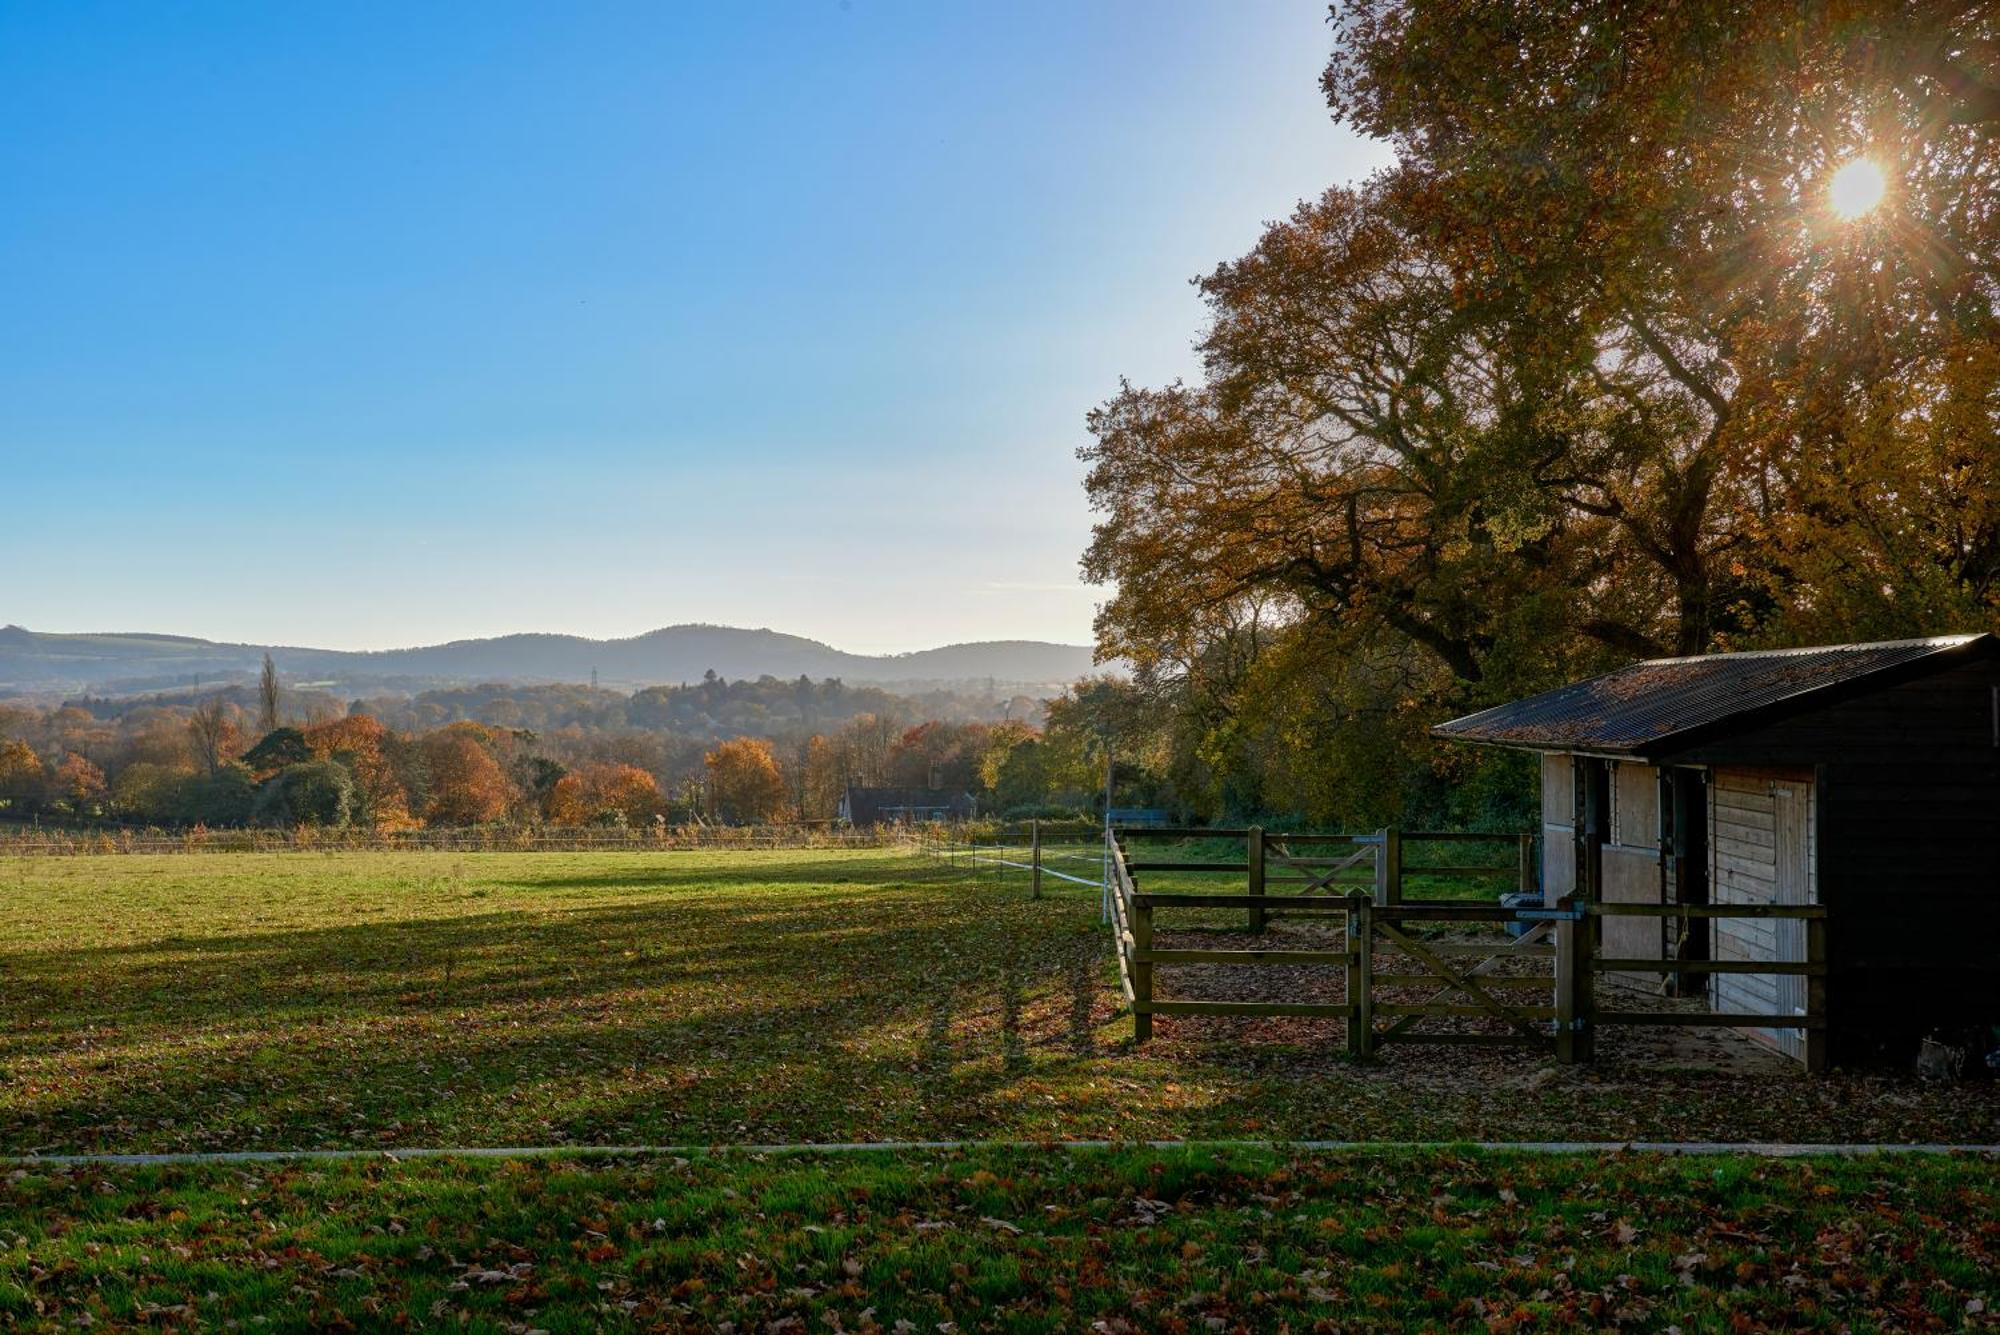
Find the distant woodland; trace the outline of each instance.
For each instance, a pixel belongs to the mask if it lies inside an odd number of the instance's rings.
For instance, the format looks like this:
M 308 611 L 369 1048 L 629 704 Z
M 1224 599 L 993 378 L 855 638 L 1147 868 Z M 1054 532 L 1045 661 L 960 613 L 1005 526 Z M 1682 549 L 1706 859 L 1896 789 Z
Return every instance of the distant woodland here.
M 848 783 L 969 791 L 994 815 L 1088 810 L 1101 788 L 1100 746 L 1086 702 L 1116 684 L 1086 684 L 1054 701 L 985 699 L 938 693 L 907 697 L 830 680 L 727 680 L 711 672 L 699 683 L 627 693 L 574 685 L 482 686 L 345 702 L 283 684 L 272 665 L 260 683 L 199 697 L 79 698 L 51 708 L 0 704 L 0 820 L 222 827 L 254 825 L 393 830 L 429 825 L 642 825 L 647 823 L 829 821 Z

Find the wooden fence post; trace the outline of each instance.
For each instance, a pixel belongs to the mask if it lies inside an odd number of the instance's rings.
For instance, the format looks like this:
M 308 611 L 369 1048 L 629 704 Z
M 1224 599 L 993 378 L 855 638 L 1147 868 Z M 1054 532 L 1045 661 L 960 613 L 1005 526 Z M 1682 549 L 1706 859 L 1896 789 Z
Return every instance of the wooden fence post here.
M 1150 905 L 1134 904 L 1127 900 L 1131 910 L 1132 960 L 1131 975 L 1134 994 L 1134 1042 L 1145 1043 L 1152 1037 L 1153 1018 L 1149 1010 L 1153 995 L 1153 965 L 1149 958 L 1152 948 L 1152 909 Z
M 1367 894 L 1357 889 L 1348 895 L 1347 947 L 1350 958 L 1347 968 L 1347 1003 L 1355 1009 L 1348 1019 L 1348 1053 L 1355 1058 L 1368 1058 L 1373 1052 L 1372 981 L 1373 944 L 1372 923 L 1374 904 Z
M 1042 898 L 1042 868 L 1041 845 L 1038 818 L 1031 818 L 1031 899 L 1038 901 Z
M 1375 901 L 1379 906 L 1402 903 L 1402 863 L 1400 830 L 1393 828 L 1384 828 L 1377 831 L 1378 845 Z
M 1573 1019 L 1574 1023 L 1574 1052 L 1576 1061 L 1587 1062 L 1594 1058 L 1596 1030 L 1595 981 L 1596 975 L 1595 964 L 1603 918 L 1595 912 L 1595 900 L 1580 899 L 1573 902 L 1583 915 L 1575 923 Z
M 1576 1029 L 1578 988 L 1577 951 L 1580 923 L 1570 918 L 1561 918 L 1555 924 L 1556 931 L 1554 976 L 1555 1036 L 1556 1058 L 1559 1064 L 1573 1064 L 1576 1060 Z M 1571 911 L 1576 901 L 1566 896 L 1556 907 L 1565 912 Z
M 1805 980 L 1807 1018 L 1818 1025 L 1805 1030 L 1805 1065 L 1809 1073 L 1821 1073 L 1826 1069 L 1828 1059 L 1827 998 L 1828 924 L 1825 918 L 1811 918 L 1806 921 L 1806 960 L 1814 969 Z
M 1266 892 L 1265 857 L 1265 836 L 1262 827 L 1251 827 L 1247 832 L 1248 892 L 1254 899 L 1248 910 L 1248 930 L 1254 933 L 1261 933 L 1266 929 L 1267 915 L 1262 899 Z
M 1519 837 L 1517 890 L 1522 893 L 1534 892 L 1539 889 L 1535 865 L 1534 834 L 1523 833 Z

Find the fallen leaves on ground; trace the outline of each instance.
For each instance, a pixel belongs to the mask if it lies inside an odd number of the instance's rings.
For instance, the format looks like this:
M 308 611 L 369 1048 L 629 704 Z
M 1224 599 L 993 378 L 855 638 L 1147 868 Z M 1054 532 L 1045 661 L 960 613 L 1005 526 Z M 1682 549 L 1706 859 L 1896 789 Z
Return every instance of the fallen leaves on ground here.
M 1139 1150 L 541 1160 L 437 1160 L 17 1171 L 0 1189 L 0 1317 L 25 1330 L 218 1327 L 262 1317 L 279 1328 L 458 1327 L 492 1330 L 701 1329 L 784 1331 L 1436 1329 L 1944 1330 L 1988 1324 L 2000 1247 L 2000 1176 L 1990 1161 L 1923 1156 L 1815 1161 L 1446 1152 Z

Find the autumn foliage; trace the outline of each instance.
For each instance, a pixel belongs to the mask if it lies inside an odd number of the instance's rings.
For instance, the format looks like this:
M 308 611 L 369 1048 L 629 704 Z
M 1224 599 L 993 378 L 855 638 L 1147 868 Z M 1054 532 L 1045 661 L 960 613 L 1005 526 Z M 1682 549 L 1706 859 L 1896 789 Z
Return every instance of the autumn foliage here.
M 664 814 L 665 804 L 653 775 L 633 765 L 601 762 L 588 764 L 566 773 L 553 784 L 545 804 L 546 814 L 552 824 L 568 826 L 595 824 L 640 825 Z
M 760 823 L 777 819 L 787 807 L 788 789 L 769 743 L 760 739 L 742 738 L 722 743 L 705 757 L 714 811 L 723 820 L 739 823 Z
M 373 828 L 388 830 L 407 828 L 415 824 L 404 784 L 395 767 L 393 752 L 399 745 L 384 725 L 367 715 L 353 715 L 303 728 L 303 739 L 316 759 L 340 761 L 353 775 L 358 821 Z
M 1398 818 L 1397 805 L 1491 779 L 1428 744 L 1429 723 L 1635 658 L 2000 628 L 2000 209 L 2000 10 L 1972 5 L 1506 5 L 1365 0 L 1336 7 L 1336 48 L 1323 87 L 1339 120 L 1396 148 L 1393 166 L 1305 203 L 1199 282 L 1209 313 L 1197 382 L 1121 387 L 1092 414 L 1088 492 L 1099 514 L 1085 573 L 1114 590 L 1097 623 L 1101 650 L 1133 662 L 1177 771 L 1218 809 L 1285 811 L 1347 824 Z M 1854 158 L 1873 160 L 1892 184 L 1874 213 L 1843 219 L 1828 204 L 1829 180 Z
M 0 798 L 15 801 L 33 797 L 40 788 L 43 772 L 42 763 L 34 748 L 24 740 L 0 741 Z
M 1030 806 L 1060 787 L 1072 799 L 1091 787 L 1088 764 L 1058 763 L 1038 729 L 1021 722 L 911 721 L 900 712 L 873 712 L 894 696 L 827 683 L 729 683 L 713 677 L 694 687 L 618 695 L 541 686 L 518 688 L 518 698 L 480 693 L 482 712 L 520 719 L 551 703 L 587 705 L 618 722 L 595 730 L 564 722 L 547 731 L 463 718 L 426 729 L 400 729 L 355 705 L 343 715 L 316 701 L 305 719 L 287 722 L 245 743 L 245 725 L 261 702 L 212 697 L 183 708 L 106 699 L 39 712 L 0 705 L 0 817 L 38 816 L 171 826 L 306 825 L 391 832 L 423 826 L 653 826 L 694 822 L 832 821 L 849 784 L 927 786 Z M 679 732 L 675 713 L 690 703 L 706 703 L 725 716 L 768 717 L 774 702 L 837 715 L 828 729 L 801 734 L 795 723 L 768 736 L 734 735 L 702 744 Z M 393 703 L 399 716 L 428 713 L 438 700 L 466 701 L 455 689 Z M 1036 752 L 1036 764 L 1005 764 L 1017 748 Z M 631 719 L 657 715 L 660 727 L 633 727 Z M 1034 712 L 1037 703 L 1016 698 L 1005 706 Z M 736 727 L 709 715 L 705 728 Z M 1061 754 L 1077 761 L 1083 752 L 1067 745 Z
M 488 748 L 489 735 L 476 725 L 457 725 L 421 739 L 419 750 L 426 781 L 425 820 L 433 825 L 474 825 L 498 821 L 507 814 L 510 792 L 505 774 Z
M 73 803 L 88 803 L 101 798 L 107 791 L 105 777 L 100 768 L 82 755 L 72 753 L 63 757 L 55 770 L 54 787 L 60 799 Z

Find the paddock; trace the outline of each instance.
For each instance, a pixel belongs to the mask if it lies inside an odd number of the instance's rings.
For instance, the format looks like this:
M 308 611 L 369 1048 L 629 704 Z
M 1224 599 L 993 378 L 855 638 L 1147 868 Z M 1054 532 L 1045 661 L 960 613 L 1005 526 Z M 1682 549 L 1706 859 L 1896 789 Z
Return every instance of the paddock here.
M 908 847 L 484 853 L 322 851 L 0 857 L 0 1151 L 21 1155 L 460 1147 L 1163 1139 L 1424 1140 L 2000 1141 L 2000 1107 L 1987 1090 L 1860 1073 L 1765 1080 L 1744 1100 L 1740 1074 L 1626 1062 L 1624 1038 L 1607 1041 L 1597 1062 L 1563 1067 L 1520 1045 L 1462 1047 L 1390 1040 L 1370 1062 L 1344 1055 L 1345 1019 L 1162 1016 L 1144 1044 L 1122 992 L 1099 887 L 1046 877 L 1037 901 L 1025 870 L 934 863 Z M 1160 908 L 1160 947 L 1181 930 L 1242 932 L 1244 911 Z M 1291 981 L 1298 969 L 1164 964 L 1165 997 L 1175 979 Z M 1271 918 L 1263 944 L 1325 950 L 1337 920 Z M 1424 1017 L 1421 1028 L 1497 1026 L 1493 1020 Z M 1200 882 L 1156 874 L 1150 889 Z
M 1602 1031 L 1755 1029 L 1771 1024 L 1768 1012 L 1721 1010 L 1636 989 L 1631 977 L 1742 972 L 1741 962 L 1668 960 L 1605 954 L 1606 930 L 1635 924 L 1656 936 L 1665 917 L 1798 924 L 1809 946 L 1805 960 L 1776 966 L 1809 980 L 1803 1027 L 1824 1030 L 1825 909 L 1811 904 L 1650 905 L 1597 904 L 1566 897 L 1550 907 L 1541 902 L 1534 835 L 1381 830 L 1365 835 L 1281 833 L 1251 830 L 1115 829 L 1107 833 L 1110 924 L 1119 959 L 1121 989 L 1135 1016 L 1135 1038 L 1146 1043 L 1159 1016 L 1340 1021 L 1339 1043 L 1346 1056 L 1368 1059 L 1390 1045 L 1509 1047 L 1569 1064 L 1594 1060 Z M 1638 1049 L 1742 1064 L 1743 1057 L 1711 1039 L 1640 1045 Z M 1195 967 L 1200 986 L 1162 986 L 1162 969 L 1183 981 Z M 1206 888 L 1181 888 L 1197 877 Z

